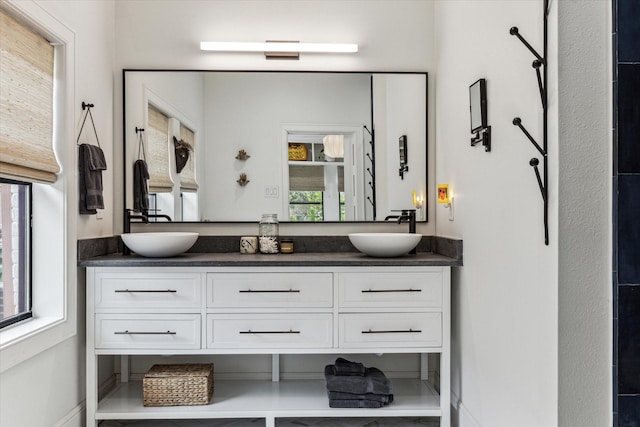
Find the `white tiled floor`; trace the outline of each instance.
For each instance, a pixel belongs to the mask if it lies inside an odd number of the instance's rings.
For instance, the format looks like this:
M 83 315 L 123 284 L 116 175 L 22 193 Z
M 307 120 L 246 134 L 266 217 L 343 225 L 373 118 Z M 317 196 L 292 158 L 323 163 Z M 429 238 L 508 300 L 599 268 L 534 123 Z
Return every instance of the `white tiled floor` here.
M 348 419 L 328 418 L 298 419 L 293 419 L 277 420 L 276 427 L 412 427 L 416 426 L 429 427 L 438 427 L 439 423 L 437 419 L 414 418 L 369 418 Z M 147 421 L 105 421 L 100 424 L 100 427 L 260 427 L 264 426 L 263 420 L 152 420 Z

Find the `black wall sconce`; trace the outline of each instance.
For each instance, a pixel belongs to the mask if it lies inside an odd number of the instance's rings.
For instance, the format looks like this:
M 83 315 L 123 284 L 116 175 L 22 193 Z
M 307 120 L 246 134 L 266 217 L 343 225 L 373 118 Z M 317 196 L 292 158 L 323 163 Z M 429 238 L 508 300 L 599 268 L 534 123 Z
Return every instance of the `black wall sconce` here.
M 471 146 L 475 146 L 480 142 L 485 148 L 485 152 L 491 152 L 491 126 L 487 126 L 487 102 L 486 79 L 480 79 L 472 84 L 469 89 L 470 97 L 470 129 L 472 134 L 476 134 L 471 139 Z
M 408 162 L 407 139 L 407 135 L 402 135 L 399 139 L 399 160 L 400 158 L 399 176 L 404 180 L 404 173 L 409 171 Z

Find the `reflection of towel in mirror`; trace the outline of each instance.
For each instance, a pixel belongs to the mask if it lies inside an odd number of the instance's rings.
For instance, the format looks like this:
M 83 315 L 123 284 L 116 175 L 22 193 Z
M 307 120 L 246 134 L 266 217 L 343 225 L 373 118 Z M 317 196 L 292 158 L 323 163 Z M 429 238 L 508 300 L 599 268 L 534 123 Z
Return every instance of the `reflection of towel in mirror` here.
M 149 179 L 149 175 L 146 162 L 143 160 L 138 160 L 134 163 L 133 186 L 134 203 L 133 206 L 134 211 L 139 212 L 147 212 L 149 208 L 148 189 L 147 179 Z
M 104 209 L 103 189 L 102 180 L 102 171 L 107 169 L 106 161 L 103 152 L 100 147 L 88 144 L 81 144 L 79 147 L 79 158 L 78 162 L 79 172 L 79 214 L 97 214 L 96 209 Z

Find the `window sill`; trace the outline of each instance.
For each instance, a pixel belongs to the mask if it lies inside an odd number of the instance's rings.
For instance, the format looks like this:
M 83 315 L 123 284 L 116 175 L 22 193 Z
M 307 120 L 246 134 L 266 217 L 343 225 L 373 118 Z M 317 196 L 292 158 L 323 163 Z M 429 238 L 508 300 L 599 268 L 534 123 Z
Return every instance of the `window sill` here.
M 66 339 L 74 333 L 69 334 L 68 322 L 59 317 L 43 317 L 39 318 L 34 318 L 24 321 L 0 331 L 0 373 L 8 369 Z

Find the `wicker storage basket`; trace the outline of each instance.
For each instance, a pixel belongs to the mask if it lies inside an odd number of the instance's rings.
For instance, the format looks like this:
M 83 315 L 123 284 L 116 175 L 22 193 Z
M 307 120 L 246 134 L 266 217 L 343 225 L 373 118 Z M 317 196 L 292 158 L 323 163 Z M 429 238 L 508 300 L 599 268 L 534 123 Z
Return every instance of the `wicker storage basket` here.
M 143 379 L 143 406 L 175 406 L 204 405 L 208 404 L 213 394 L 213 364 L 171 364 L 161 365 L 157 364 L 152 366 Z
M 292 161 L 307 161 L 307 149 L 305 145 L 301 144 L 288 144 L 288 159 Z

